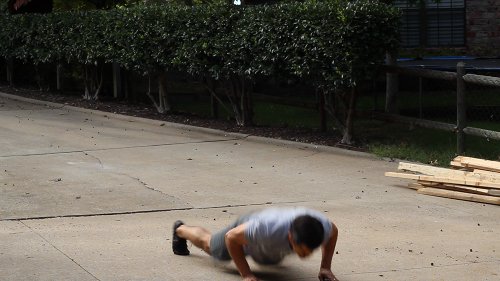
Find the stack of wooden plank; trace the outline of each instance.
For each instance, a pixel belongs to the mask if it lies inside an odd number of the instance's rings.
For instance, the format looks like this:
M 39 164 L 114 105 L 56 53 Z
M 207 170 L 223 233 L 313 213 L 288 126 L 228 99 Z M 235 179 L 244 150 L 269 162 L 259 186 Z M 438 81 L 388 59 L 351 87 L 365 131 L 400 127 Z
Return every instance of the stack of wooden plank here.
M 400 162 L 398 169 L 406 172 L 386 172 L 385 176 L 417 180 L 411 183 L 407 186 L 414 189 L 423 194 L 490 204 L 500 205 L 500 162 L 462 156 L 458 156 L 451 161 L 451 168 L 442 168 L 431 166 L 404 162 Z

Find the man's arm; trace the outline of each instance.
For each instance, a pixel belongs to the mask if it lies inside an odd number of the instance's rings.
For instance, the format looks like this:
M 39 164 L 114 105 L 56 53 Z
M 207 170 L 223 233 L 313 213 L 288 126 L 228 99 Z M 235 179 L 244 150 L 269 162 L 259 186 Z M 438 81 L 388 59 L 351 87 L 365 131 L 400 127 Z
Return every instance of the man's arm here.
M 322 257 L 320 271 L 319 276 L 318 276 L 320 280 L 330 280 L 332 281 L 337 280 L 333 274 L 331 270 L 332 257 L 333 257 L 338 236 L 338 230 L 334 223 L 330 223 L 332 224 L 332 232 L 330 237 L 326 244 L 322 245 Z
M 250 269 L 249 265 L 245 257 L 243 246 L 247 244 L 245 236 L 245 230 L 248 224 L 242 224 L 227 232 L 225 236 L 225 241 L 228 251 L 238 270 L 244 281 L 256 281 L 258 280 L 253 274 Z

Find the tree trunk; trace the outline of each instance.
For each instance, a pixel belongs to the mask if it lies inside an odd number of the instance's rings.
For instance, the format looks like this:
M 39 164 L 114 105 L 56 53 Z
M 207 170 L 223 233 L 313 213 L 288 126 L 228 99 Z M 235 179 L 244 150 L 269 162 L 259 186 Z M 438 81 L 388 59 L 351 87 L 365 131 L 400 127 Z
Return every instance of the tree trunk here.
M 34 67 L 35 71 L 35 80 L 38 86 L 40 92 L 44 91 L 43 90 L 43 79 L 42 75 L 43 75 L 41 70 L 39 65 L 35 65 Z
M 242 127 L 249 126 L 253 125 L 253 114 L 251 94 L 252 92 L 252 87 L 251 82 L 247 81 L 243 76 L 237 76 L 230 78 L 226 85 L 226 94 L 232 106 L 237 125 Z
M 242 117 L 241 107 L 239 101 L 241 95 L 240 90 L 238 83 L 239 84 L 236 78 L 231 78 L 229 83 L 230 87 L 228 97 L 232 106 L 236 122 L 238 126 L 245 126 L 245 122 L 243 116 Z
M 113 97 L 116 99 L 122 99 L 124 96 L 122 73 L 121 68 L 119 64 L 114 62 L 113 64 L 112 62 L 113 83 Z
M 14 77 L 14 65 L 13 60 L 12 58 L 8 58 L 7 60 L 6 58 L 6 67 L 7 81 L 9 84 L 9 86 L 13 86 L 14 82 L 13 83 Z
M 85 88 L 84 92 L 83 99 L 88 100 L 92 99 L 91 98 L 91 93 L 90 95 L 91 89 L 90 77 L 89 70 L 89 66 L 85 64 L 84 69 L 85 75 L 84 80 L 84 84 Z
M 358 92 L 356 86 L 354 86 L 351 90 L 348 109 L 346 120 L 345 125 L 346 123 L 345 129 L 343 133 L 343 137 L 341 141 L 342 144 L 353 144 L 353 127 L 355 111 L 357 96 Z
M 146 94 L 148 96 L 155 107 L 158 113 L 166 113 L 168 112 L 172 109 L 168 100 L 167 83 L 166 79 L 167 75 L 166 72 L 162 72 L 157 76 L 158 94 L 158 100 L 152 95 L 151 90 L 151 76 L 148 77 L 148 90 Z
M 52 64 L 47 64 L 43 63 L 41 64 L 36 64 L 34 65 L 35 73 L 35 80 L 37 83 L 40 92 L 45 91 L 49 91 L 50 89 L 50 82 L 49 74 L 51 73 L 50 70 L 53 66 Z
M 339 117 L 339 113 L 338 106 L 332 102 L 336 97 L 337 93 L 328 91 L 323 89 L 321 94 L 324 96 L 325 106 L 324 107 L 326 112 L 330 115 L 331 119 L 333 122 L 333 128 L 334 130 L 338 130 L 343 133 L 345 130 L 345 125 L 344 121 L 342 117 Z
M 238 77 L 238 83 L 241 87 L 241 95 L 240 97 L 241 109 L 243 124 L 243 126 L 251 126 L 253 123 L 252 117 L 253 114 L 251 106 L 251 86 L 249 82 L 248 84 L 245 78 L 246 77 Z
M 158 79 L 159 97 L 158 95 L 159 101 L 159 105 L 158 112 L 161 113 L 166 113 L 170 111 L 171 110 L 171 106 L 168 100 L 167 83 L 167 76 L 166 72 L 162 72 L 158 75 Z
M 95 93 L 93 97 L 93 100 L 98 100 L 99 98 L 100 93 L 102 89 L 103 82 L 104 76 L 103 78 L 104 73 L 102 65 L 100 69 L 98 68 L 100 67 L 96 67 L 95 78 L 94 83 L 95 81 L 95 89 L 96 87 Z
M 63 72 L 64 70 L 62 62 L 57 64 L 56 73 L 56 87 L 57 91 L 63 91 L 64 84 L 63 77 Z
M 84 65 L 85 79 L 84 83 L 85 87 L 85 91 L 82 99 L 89 100 L 99 100 L 99 95 L 102 89 L 103 81 L 103 72 L 102 65 L 103 64 L 99 63 L 95 66 L 91 65 Z
M 397 102 L 399 87 L 399 78 L 398 74 L 394 73 L 386 73 L 386 97 L 385 112 L 389 113 L 398 114 L 398 109 Z M 393 66 L 397 65 L 397 55 L 388 53 L 386 58 L 388 66 Z
M 219 105 L 229 114 L 233 113 L 226 106 L 219 96 L 216 91 L 216 81 L 209 77 L 203 79 L 203 84 L 210 95 L 211 96 L 212 110 L 212 115 L 214 118 L 218 118 L 218 107 Z M 226 95 L 228 95 L 227 90 L 226 88 Z
M 210 79 L 204 81 L 204 84 L 210 97 L 211 116 L 216 119 L 219 117 L 218 110 L 219 112 L 218 106 L 219 100 L 215 92 L 215 84 L 214 84 L 212 79 L 208 78 Z

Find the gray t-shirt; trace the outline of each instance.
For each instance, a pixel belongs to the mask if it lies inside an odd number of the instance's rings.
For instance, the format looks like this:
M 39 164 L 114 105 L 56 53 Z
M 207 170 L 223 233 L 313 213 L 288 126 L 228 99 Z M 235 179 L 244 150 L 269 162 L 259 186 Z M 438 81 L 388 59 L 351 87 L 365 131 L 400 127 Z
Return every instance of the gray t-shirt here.
M 293 252 L 288 239 L 288 235 L 291 224 L 296 217 L 303 215 L 309 215 L 317 219 L 322 223 L 324 231 L 324 239 L 323 244 L 327 242 L 331 236 L 332 228 L 331 222 L 321 213 L 316 211 L 304 208 L 271 208 L 265 210 L 253 213 L 245 217 L 244 221 L 248 224 L 245 233 L 245 237 L 248 243 L 244 248 L 245 253 L 253 258 L 257 263 L 264 264 L 275 264 L 280 262 L 287 255 Z

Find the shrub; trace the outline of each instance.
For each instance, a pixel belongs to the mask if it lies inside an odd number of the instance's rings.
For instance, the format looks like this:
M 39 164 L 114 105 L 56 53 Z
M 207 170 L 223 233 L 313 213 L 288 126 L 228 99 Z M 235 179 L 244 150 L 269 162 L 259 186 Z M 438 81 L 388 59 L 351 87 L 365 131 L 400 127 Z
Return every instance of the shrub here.
M 0 56 L 30 61 L 34 64 L 56 62 L 63 60 L 78 63 L 86 67 L 87 72 L 96 72 L 103 63 L 117 62 L 124 67 L 163 78 L 167 70 L 183 71 L 208 83 L 223 85 L 227 96 L 232 101 L 236 119 L 240 125 L 251 124 L 251 105 L 250 100 L 252 81 L 261 77 L 279 76 L 306 79 L 311 82 L 331 100 L 331 94 L 346 93 L 349 101 L 345 111 L 351 110 L 355 101 L 354 90 L 360 81 L 369 77 L 383 60 L 386 51 L 397 48 L 399 15 L 395 9 L 374 0 L 360 0 L 356 1 L 330 0 L 330 1 L 251 6 L 207 5 L 186 6 L 170 5 L 139 6 L 109 10 L 65 12 L 46 15 L 0 16 Z M 341 117 L 331 106 L 330 111 L 339 121 L 339 126 L 349 129 L 348 114 Z M 212 89 L 212 94 L 219 95 Z

